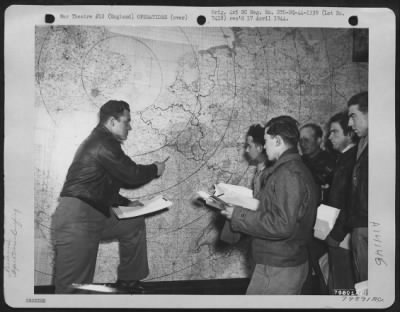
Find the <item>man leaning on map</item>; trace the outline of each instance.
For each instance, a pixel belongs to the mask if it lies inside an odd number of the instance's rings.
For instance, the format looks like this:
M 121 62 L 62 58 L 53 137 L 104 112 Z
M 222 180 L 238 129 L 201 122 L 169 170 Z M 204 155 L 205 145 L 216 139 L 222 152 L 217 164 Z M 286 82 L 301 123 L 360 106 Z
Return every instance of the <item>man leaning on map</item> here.
M 309 170 L 302 161 L 297 149 L 299 138 L 299 132 L 296 120 L 288 116 L 280 116 L 270 120 L 265 126 L 265 147 L 267 156 L 272 165 L 266 169 L 260 194 L 260 203 L 258 209 L 254 211 L 237 206 L 226 207 L 221 213 L 231 220 L 231 229 L 250 235 L 252 242 L 252 255 L 255 266 L 246 294 L 292 295 L 300 294 L 308 273 L 308 260 L 307 245 L 312 237 L 312 232 L 319 200 L 319 190 Z
M 149 165 L 138 165 L 122 151 L 121 143 L 126 140 L 131 129 L 130 122 L 130 109 L 128 103 L 121 101 L 110 100 L 101 107 L 99 113 L 99 123 L 79 147 L 69 168 L 60 197 L 59 203 L 53 216 L 53 223 L 55 247 L 55 293 L 74 293 L 73 284 L 85 284 L 93 282 L 98 248 L 100 240 L 119 238 L 120 263 L 118 269 L 117 287 L 127 291 L 138 292 L 143 291 L 143 286 L 139 280 L 147 276 L 149 272 L 148 266 L 145 223 L 143 217 L 119 220 L 110 212 L 113 205 L 139 205 L 123 197 L 119 193 L 121 187 L 136 187 L 147 183 L 163 174 L 165 169 L 165 163 L 157 161 Z

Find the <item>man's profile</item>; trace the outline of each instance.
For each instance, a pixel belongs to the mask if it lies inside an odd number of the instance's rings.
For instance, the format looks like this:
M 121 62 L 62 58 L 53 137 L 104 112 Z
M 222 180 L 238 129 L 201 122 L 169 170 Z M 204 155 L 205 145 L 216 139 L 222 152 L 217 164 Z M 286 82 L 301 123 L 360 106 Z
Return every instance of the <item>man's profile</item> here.
M 117 238 L 119 242 L 120 263 L 118 269 L 117 287 L 127 291 L 141 292 L 144 288 L 139 281 L 148 275 L 149 271 L 148 267 L 145 223 L 143 217 L 122 220 L 118 220 L 111 211 L 111 207 L 117 205 L 136 205 L 118 193 L 121 187 L 135 187 L 145 184 L 162 175 L 165 169 L 165 162 L 155 162 L 149 165 L 139 165 L 124 153 L 121 147 L 121 143 L 126 140 L 131 129 L 130 123 L 131 119 L 129 104 L 123 101 L 110 100 L 101 107 L 99 113 L 99 122 L 88 137 L 81 143 L 69 168 L 60 196 L 59 203 L 53 217 L 54 238 L 55 246 L 55 293 L 72 293 L 76 291 L 70 286 L 74 283 L 80 284 L 92 283 L 95 269 L 98 248 L 100 240 Z

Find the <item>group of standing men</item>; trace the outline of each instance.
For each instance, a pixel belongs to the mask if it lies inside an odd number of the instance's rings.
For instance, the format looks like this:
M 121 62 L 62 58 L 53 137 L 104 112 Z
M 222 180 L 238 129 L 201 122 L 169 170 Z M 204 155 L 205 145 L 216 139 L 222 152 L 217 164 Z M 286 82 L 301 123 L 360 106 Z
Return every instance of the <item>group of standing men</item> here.
M 368 279 L 368 145 L 368 92 L 362 92 L 352 97 L 348 102 L 348 110 L 338 113 L 331 117 L 328 123 L 328 138 L 327 145 L 333 153 L 320 148 L 322 137 L 320 129 L 309 133 L 310 129 L 318 129 L 317 124 L 305 125 L 300 130 L 300 144 L 303 154 L 303 158 L 321 189 L 321 203 L 337 208 L 340 212 L 334 227 L 323 244 L 315 238 L 310 242 L 310 258 L 313 268 L 318 271 L 318 259 L 324 252 L 328 251 L 329 261 L 329 281 L 322 293 L 336 294 L 338 290 L 354 290 L 354 284 Z M 351 251 L 339 246 L 349 232 L 351 236 Z M 305 148 L 304 141 L 311 141 L 312 149 Z
M 258 163 L 257 168 L 265 161 L 263 154 L 265 152 L 269 163 L 260 175 L 256 173 L 254 185 L 261 185 L 261 190 L 254 188 L 254 196 L 260 200 L 260 204 L 256 212 L 238 207 L 228 207 L 223 213 L 228 219 L 221 233 L 221 239 L 227 242 L 237 242 L 237 231 L 251 236 L 251 251 L 255 266 L 246 294 L 301 294 L 307 278 L 313 273 L 320 274 L 319 258 L 327 251 L 329 259 L 329 283 L 320 282 L 320 294 L 328 293 L 335 294 L 337 290 L 354 290 L 354 283 L 368 280 L 368 92 L 362 92 L 352 97 L 348 102 L 348 109 L 334 115 L 328 122 L 328 140 L 325 145 L 331 148 L 322 149 L 323 131 L 319 125 L 312 123 L 303 125 L 299 130 L 295 120 L 287 116 L 282 116 L 271 119 L 265 126 L 265 135 L 254 137 L 256 128 L 263 128 L 259 125 L 251 126 L 247 135 L 247 155 Z M 321 241 L 313 237 L 313 230 L 317 209 L 320 203 L 332 206 L 340 210 L 335 226 L 325 240 Z M 347 234 L 351 234 L 351 251 L 339 246 Z M 298 145 L 302 155 L 299 156 Z
M 321 149 L 322 131 L 316 124 L 309 124 L 299 128 L 298 122 L 290 116 L 278 116 L 268 121 L 265 126 L 257 125 L 251 126 L 246 137 L 246 151 L 249 157 L 257 166 L 253 184 L 254 195 L 260 202 L 258 209 L 253 211 L 237 206 L 226 206 L 222 213 L 227 219 L 220 238 L 235 243 L 242 233 L 250 237 L 252 254 L 253 272 L 246 294 L 301 294 L 305 281 L 314 267 L 312 250 L 313 232 L 317 208 L 322 201 L 341 210 L 334 229 L 325 241 L 330 250 L 335 250 L 347 233 L 351 232 L 352 252 L 356 281 L 367 280 L 368 204 L 368 95 L 365 91 L 352 97 L 348 103 L 348 112 L 342 112 L 332 117 L 329 123 L 329 138 L 333 148 L 340 155 L 335 159 Z M 121 145 L 131 129 L 129 105 L 122 101 L 109 101 L 100 108 L 100 123 L 79 148 L 69 169 L 54 217 L 55 253 L 55 279 L 56 293 L 75 293 L 72 284 L 92 283 L 99 241 L 103 239 L 118 238 L 120 243 L 120 258 L 117 287 L 130 292 L 143 292 L 143 284 L 139 281 L 148 274 L 145 224 L 143 218 L 119 220 L 109 211 L 113 205 L 139 205 L 119 195 L 120 188 L 138 187 L 162 175 L 165 169 L 165 162 L 159 162 L 149 165 L 138 165 L 122 152 Z M 352 129 L 360 140 L 356 146 Z

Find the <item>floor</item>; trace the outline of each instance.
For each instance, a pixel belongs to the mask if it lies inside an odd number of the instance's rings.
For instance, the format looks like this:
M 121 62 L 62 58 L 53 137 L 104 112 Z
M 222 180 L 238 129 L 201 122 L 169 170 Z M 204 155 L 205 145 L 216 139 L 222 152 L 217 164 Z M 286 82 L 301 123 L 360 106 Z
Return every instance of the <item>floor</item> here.
M 191 294 L 224 295 L 244 295 L 246 291 L 249 282 L 249 278 L 240 278 L 236 279 L 227 279 L 205 280 L 175 281 L 144 282 L 146 289 L 145 294 Z M 304 285 L 302 294 L 307 295 L 320 295 L 318 284 L 318 280 L 313 276 L 308 279 Z M 44 286 L 35 286 L 35 294 L 50 294 L 54 293 L 54 286 L 50 285 Z

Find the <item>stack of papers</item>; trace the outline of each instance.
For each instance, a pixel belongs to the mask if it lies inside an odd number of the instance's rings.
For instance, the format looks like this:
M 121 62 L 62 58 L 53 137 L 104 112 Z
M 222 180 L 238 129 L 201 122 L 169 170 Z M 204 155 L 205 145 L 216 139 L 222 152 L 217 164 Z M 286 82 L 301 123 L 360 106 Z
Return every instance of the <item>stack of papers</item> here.
M 251 195 L 253 194 L 252 190 L 242 186 L 232 185 L 230 184 L 220 183 L 214 186 L 216 192 L 212 195 L 208 193 L 200 190 L 197 194 L 199 197 L 206 201 L 207 204 L 216 208 L 220 209 L 224 209 L 224 205 L 228 204 L 240 206 L 252 210 L 256 210 L 260 202 Z
M 161 210 L 169 207 L 173 204 L 171 201 L 167 200 L 162 196 L 158 196 L 154 198 L 146 201 L 142 201 L 143 206 L 134 206 L 136 207 L 124 206 L 114 207 L 112 208 L 114 212 L 119 219 L 131 218 L 147 214 Z
M 337 218 L 340 211 L 339 209 L 326 205 L 322 204 L 318 207 L 316 221 L 314 227 L 314 236 L 319 239 L 324 240 L 325 240 L 328 235 L 331 231 L 332 230 Z

